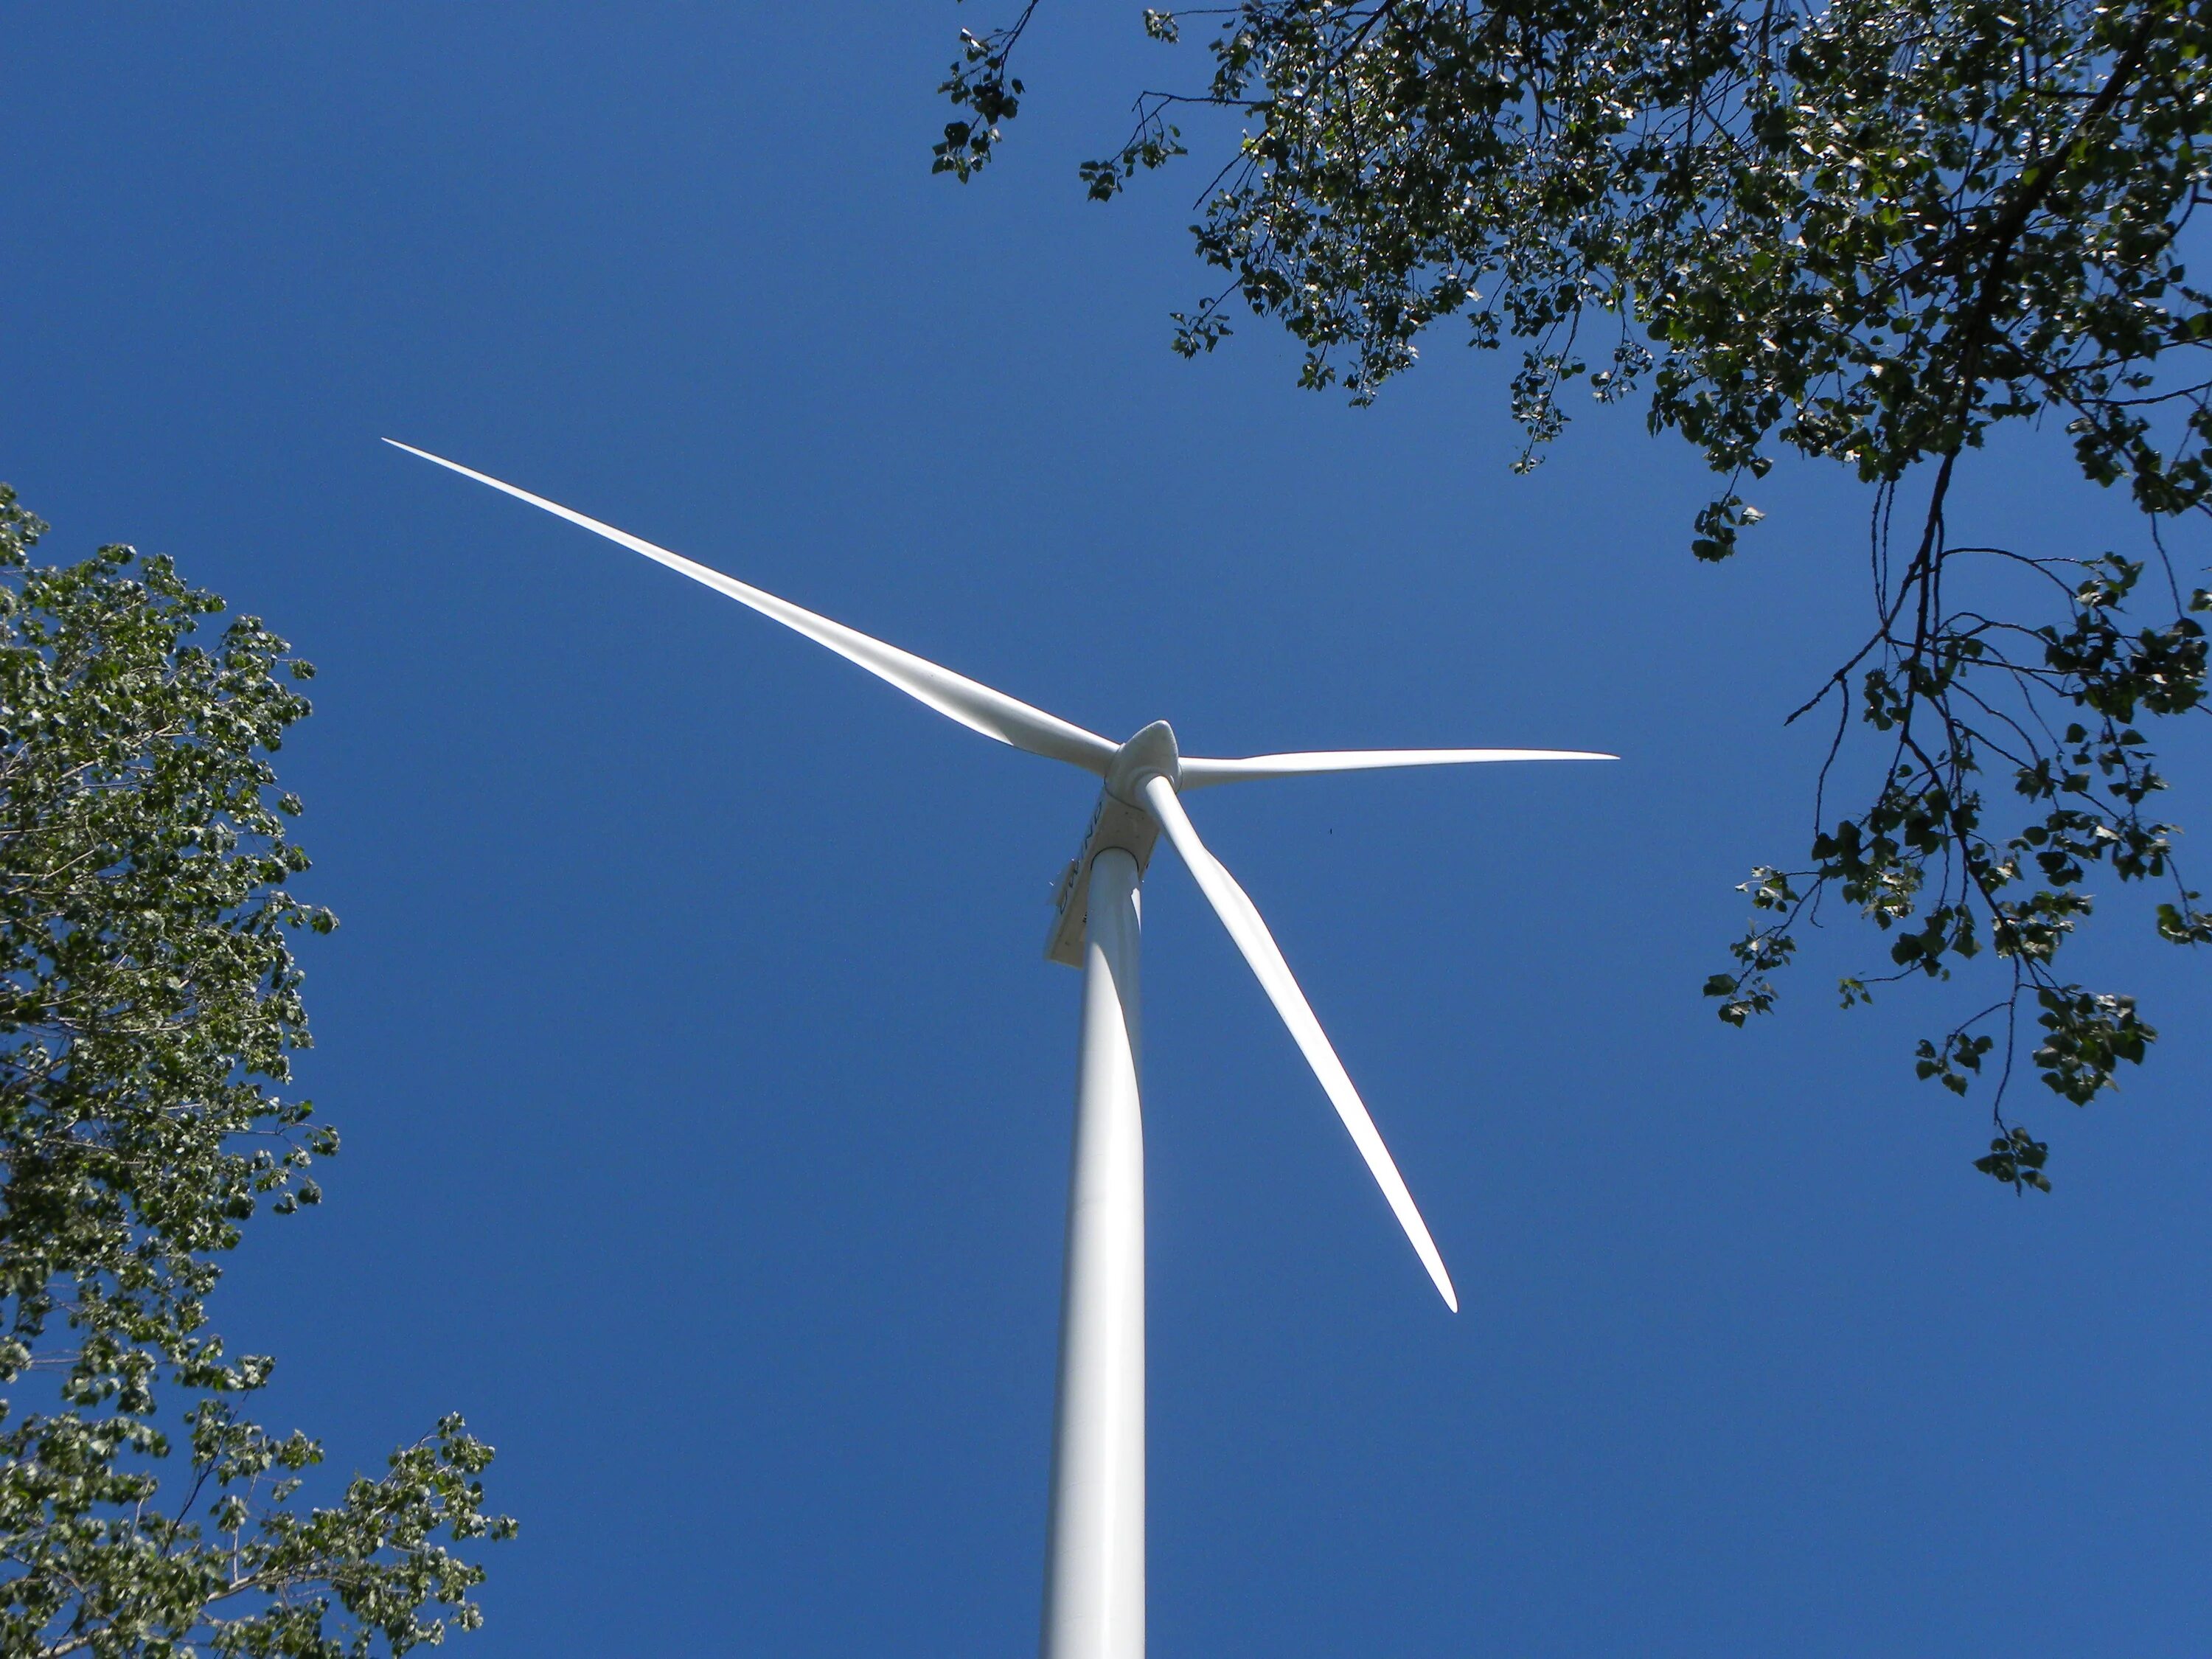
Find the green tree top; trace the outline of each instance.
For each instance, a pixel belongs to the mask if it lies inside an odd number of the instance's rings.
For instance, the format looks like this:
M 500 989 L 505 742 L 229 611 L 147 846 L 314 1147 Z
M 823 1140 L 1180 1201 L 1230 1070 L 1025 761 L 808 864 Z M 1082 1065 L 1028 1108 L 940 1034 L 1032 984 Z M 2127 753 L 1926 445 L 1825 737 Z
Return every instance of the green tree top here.
M 2152 926 L 2178 945 L 2212 939 L 2154 808 L 2163 783 L 2142 726 L 2205 707 L 2205 591 L 2185 591 L 2160 531 L 2212 505 L 2212 315 L 2184 259 L 2212 159 L 2212 43 L 2203 9 L 2176 0 L 1251 0 L 1203 11 L 1211 73 L 1188 92 L 1143 91 L 1122 147 L 1079 171 L 1097 200 L 1187 152 L 1176 118 L 1186 106 L 1237 113 L 1192 233 L 1222 285 L 1175 319 L 1178 351 L 1213 350 L 1240 310 L 1279 322 L 1304 346 L 1303 384 L 1370 401 L 1433 325 L 1462 317 L 1477 346 L 1521 345 L 1511 405 L 1527 435 L 1523 469 L 1565 425 L 1568 390 L 1643 406 L 1650 429 L 1685 437 L 1723 482 L 1690 530 L 1695 556 L 1724 560 L 1761 515 L 1745 496 L 1784 450 L 1848 465 L 1869 488 L 1872 604 L 1863 641 L 1789 718 L 1825 710 L 1834 721 L 1806 860 L 1753 872 L 1753 927 L 1705 988 L 1731 1024 L 1768 1010 L 1802 925 L 1832 892 L 1889 936 L 1884 970 L 1840 981 L 1847 1006 L 1887 980 L 1944 977 L 1985 951 L 1995 963 L 1994 1000 L 1960 1024 L 1918 1043 L 1917 1071 L 1960 1094 L 1992 1066 L 1996 1138 L 1978 1167 L 2014 1187 L 2044 1187 L 2045 1145 L 2003 1115 L 2016 1056 L 2063 1099 L 2086 1105 L 2155 1037 L 2130 997 L 2068 978 L 2060 949 L 2093 912 L 2092 878 L 2160 884 Z M 2086 480 L 2128 490 L 2149 522 L 2143 557 L 1988 548 L 1954 535 L 1947 509 L 1958 467 L 2000 422 L 2062 422 Z M 966 180 L 990 161 L 1024 91 L 1011 66 L 1039 8 L 1033 0 L 999 28 L 963 36 L 936 167 Z M 1146 32 L 1171 45 L 1182 34 L 1176 15 L 1145 10 Z
M 205 1301 L 245 1224 L 264 1202 L 281 1213 L 319 1200 L 309 1164 L 337 1152 L 337 1136 L 282 1091 L 307 1035 L 289 935 L 334 925 L 284 887 L 307 863 L 287 830 L 300 802 L 278 791 L 269 757 L 309 706 L 295 686 L 313 672 L 254 617 L 236 617 L 207 645 L 197 635 L 223 603 L 181 582 L 169 562 L 114 545 L 70 568 L 33 568 L 27 552 L 45 528 L 0 484 L 0 1379 L 15 1397 L 0 1407 L 0 1651 L 12 1656 L 219 1654 L 261 1656 L 396 1654 L 478 1618 L 468 1593 L 483 1575 L 438 1543 L 506 1535 L 513 1523 L 483 1513 L 478 1475 L 492 1455 L 453 1418 L 392 1457 L 381 1478 L 356 1477 L 335 1506 L 301 1512 L 292 1500 L 320 1449 L 300 1433 L 280 1439 L 240 1417 L 236 1402 L 268 1379 L 266 1357 L 229 1357 L 206 1324 Z

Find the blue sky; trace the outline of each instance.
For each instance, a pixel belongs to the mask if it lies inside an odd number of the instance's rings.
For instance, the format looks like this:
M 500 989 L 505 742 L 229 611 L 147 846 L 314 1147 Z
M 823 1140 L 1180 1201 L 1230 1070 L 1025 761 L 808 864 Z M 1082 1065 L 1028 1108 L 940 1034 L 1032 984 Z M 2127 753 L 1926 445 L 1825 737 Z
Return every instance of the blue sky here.
M 0 470 L 54 526 L 54 556 L 128 539 L 269 618 L 319 665 L 317 714 L 281 757 L 338 934 L 309 947 L 312 1094 L 347 1138 L 320 1212 L 258 1229 L 217 1305 L 233 1343 L 281 1356 L 265 1416 L 321 1434 L 341 1474 L 458 1407 L 501 1449 L 492 1491 L 524 1530 L 496 1553 L 474 1655 L 1022 1653 L 1035 1642 L 1078 980 L 1041 959 L 1049 890 L 1091 804 L 1086 779 L 974 738 L 734 605 L 375 441 L 390 433 L 519 481 L 1117 737 L 1164 715 L 1194 750 L 1457 743 L 1605 748 L 1621 763 L 1286 781 L 1197 797 L 1198 823 L 1265 911 L 1425 1207 L 1467 1310 L 1444 1315 L 1295 1050 L 1183 872 L 1164 855 L 1147 890 L 1153 1650 L 1158 1655 L 2199 1654 L 2208 1650 L 2207 994 L 2202 963 L 2149 943 L 2139 910 L 2080 951 L 2093 981 L 2139 989 L 2164 1038 L 2151 1067 L 2084 1114 L 2028 1085 L 2019 1113 L 2053 1142 L 2055 1194 L 2018 1201 L 1970 1170 L 1985 1119 L 1909 1076 L 1908 1048 L 1965 988 L 1839 1014 L 1824 986 L 1875 952 L 1848 927 L 1812 945 L 1778 1017 L 1734 1035 L 1697 994 L 1741 921 L 1744 870 L 1802 852 L 1817 738 L 1778 724 L 1862 625 L 1865 501 L 1843 479 L 1784 470 L 1754 498 L 1771 515 L 1732 568 L 1698 567 L 1685 545 L 1705 483 L 1687 449 L 1593 410 L 1533 477 L 1511 477 L 1502 362 L 1444 339 L 1371 411 L 1293 392 L 1293 354 L 1257 324 L 1202 364 L 1173 358 L 1164 316 L 1201 289 L 1182 236 L 1194 171 L 1103 210 L 1081 201 L 1074 165 L 1119 140 L 1131 90 L 1169 73 L 1127 7 L 1047 10 L 1004 162 L 965 191 L 927 172 L 959 9 L 922 6 L 17 8 L 8 21 L 7 392 Z M 1957 521 L 2033 552 L 2140 551 L 2141 532 L 2040 437 L 1979 459 Z M 2206 742 L 2169 735 L 2181 822 L 2212 822 Z

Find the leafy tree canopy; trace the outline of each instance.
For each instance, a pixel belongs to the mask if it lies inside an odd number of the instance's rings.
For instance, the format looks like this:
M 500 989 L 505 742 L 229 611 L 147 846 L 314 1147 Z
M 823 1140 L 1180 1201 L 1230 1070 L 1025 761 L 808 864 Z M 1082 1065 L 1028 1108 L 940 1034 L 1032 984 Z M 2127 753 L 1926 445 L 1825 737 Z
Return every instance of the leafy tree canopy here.
M 337 1136 L 280 1091 L 307 1036 L 289 935 L 333 925 L 284 887 L 308 862 L 286 831 L 300 802 L 277 791 L 268 757 L 309 707 L 295 685 L 313 672 L 254 617 L 236 617 L 204 645 L 195 637 L 223 603 L 181 582 L 168 561 L 110 545 L 71 568 L 33 568 L 27 552 L 45 528 L 0 484 L 0 1379 L 16 1398 L 0 1403 L 0 1654 L 30 1656 L 217 1654 L 270 1659 L 398 1652 L 477 1622 L 469 1593 L 483 1574 L 444 1545 L 507 1535 L 513 1522 L 484 1514 L 478 1477 L 492 1454 L 453 1416 L 324 1508 L 302 1508 L 295 1494 L 321 1450 L 301 1433 L 278 1437 L 245 1419 L 240 1406 L 270 1374 L 267 1357 L 230 1355 L 206 1324 L 205 1301 L 249 1217 L 318 1201 L 310 1161 L 336 1152 Z
M 1960 1094 L 1987 1080 L 1996 1135 L 1977 1167 L 2017 1188 L 2044 1188 L 2045 1146 L 2004 1114 L 2017 1058 L 2063 1099 L 2087 1105 L 2155 1039 L 2130 995 L 2070 979 L 2062 949 L 2093 914 L 2092 881 L 2151 884 L 2150 925 L 2177 945 L 2206 943 L 2212 924 L 2180 875 L 2154 799 L 2164 786 L 2143 727 L 2205 708 L 2205 590 L 2189 591 L 2166 556 L 2165 526 L 2212 507 L 2212 315 L 2183 258 L 2212 161 L 2212 42 L 2203 8 L 2175 0 L 1253 0 L 1235 9 L 1141 14 L 1146 32 L 1168 45 L 1201 23 L 1212 70 L 1187 91 L 1143 91 L 1127 142 L 1079 174 L 1099 201 L 1188 152 L 1176 117 L 1192 105 L 1235 112 L 1243 135 L 1222 139 L 1194 237 L 1222 284 L 1175 320 L 1176 350 L 1212 351 L 1240 312 L 1276 320 L 1304 346 L 1303 385 L 1342 387 L 1361 404 L 1413 362 L 1423 332 L 1457 316 L 1479 346 L 1518 345 L 1511 405 L 1528 437 L 1522 468 L 1563 428 L 1569 389 L 1643 406 L 1650 429 L 1685 437 L 1723 481 L 1691 530 L 1697 557 L 1725 560 L 1761 515 L 1745 496 L 1784 451 L 1846 465 L 1870 488 L 1873 603 L 1863 641 L 1794 714 L 1835 722 L 1804 858 L 1752 872 L 1753 927 L 1705 988 L 1732 1024 L 1768 1010 L 1802 927 L 1832 893 L 1887 935 L 1886 963 L 1839 985 L 1846 1006 L 1889 980 L 1947 977 L 1984 953 L 1992 1000 L 1964 1024 L 1918 1042 L 1917 1072 Z M 1974 544 L 1946 516 L 1957 469 L 2001 422 L 2061 423 L 2085 479 L 2128 491 L 2148 520 L 2144 556 L 2051 556 Z M 1039 8 L 1034 0 L 994 29 L 963 33 L 936 168 L 967 180 L 990 161 L 1023 95 L 1015 60 Z M 1836 770 L 1856 729 L 1857 769 Z

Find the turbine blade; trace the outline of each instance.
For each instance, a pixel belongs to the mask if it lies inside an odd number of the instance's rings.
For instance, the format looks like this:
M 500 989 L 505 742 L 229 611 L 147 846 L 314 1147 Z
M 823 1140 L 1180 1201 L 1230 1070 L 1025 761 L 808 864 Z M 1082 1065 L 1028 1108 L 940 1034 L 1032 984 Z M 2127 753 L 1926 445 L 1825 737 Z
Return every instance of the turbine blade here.
M 1235 758 L 1182 757 L 1179 779 L 1183 791 L 1231 781 L 1368 769 L 1512 761 L 1613 760 L 1617 756 L 1595 752 L 1499 749 L 1449 749 L 1296 752 Z
M 1261 984 L 1317 1078 L 1448 1307 L 1458 1311 L 1457 1296 L 1441 1256 L 1381 1136 L 1261 917 L 1240 885 L 1204 845 L 1167 779 L 1153 774 L 1143 784 L 1146 801 Z
M 392 446 L 496 489 L 589 530 L 715 590 L 815 641 L 964 726 L 1025 751 L 1066 762 L 1103 776 L 1118 746 L 1107 739 L 975 681 L 543 497 L 453 461 L 388 438 Z

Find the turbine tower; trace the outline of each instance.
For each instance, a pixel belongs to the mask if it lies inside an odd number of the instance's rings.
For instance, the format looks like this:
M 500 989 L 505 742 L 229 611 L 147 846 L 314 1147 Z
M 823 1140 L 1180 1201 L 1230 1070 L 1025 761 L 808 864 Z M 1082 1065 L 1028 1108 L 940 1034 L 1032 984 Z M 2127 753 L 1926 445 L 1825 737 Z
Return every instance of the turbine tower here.
M 1104 781 L 1080 850 L 1060 878 L 1045 956 L 1085 973 L 1041 1648 L 1042 1659 L 1142 1659 L 1146 1641 L 1146 1472 L 1143 1135 L 1139 1083 L 1139 886 L 1158 837 L 1165 834 L 1289 1029 L 1446 1305 L 1456 1312 L 1457 1295 L 1435 1243 L 1373 1121 L 1251 899 L 1199 837 L 1180 797 L 1193 790 L 1234 781 L 1364 769 L 1521 760 L 1607 760 L 1615 757 L 1581 751 L 1490 749 L 1354 750 L 1206 758 L 1182 756 L 1169 725 L 1154 721 L 1120 744 L 984 685 L 553 501 L 437 455 L 387 438 L 394 447 L 535 506 L 678 572 L 805 635 L 968 728 L 1027 752 L 1082 768 Z

